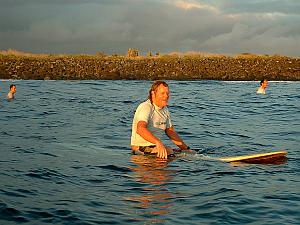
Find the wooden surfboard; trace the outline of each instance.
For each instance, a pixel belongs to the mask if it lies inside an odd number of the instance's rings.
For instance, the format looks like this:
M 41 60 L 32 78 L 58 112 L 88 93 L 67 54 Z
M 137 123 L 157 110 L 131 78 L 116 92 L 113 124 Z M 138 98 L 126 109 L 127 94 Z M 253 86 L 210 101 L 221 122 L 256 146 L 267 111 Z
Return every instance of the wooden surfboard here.
M 278 151 L 274 152 L 271 152 L 255 154 L 239 156 L 228 157 L 224 157 L 218 158 L 218 160 L 226 162 L 236 162 L 253 163 L 258 164 L 256 163 L 266 164 L 275 163 L 279 163 L 283 162 L 287 160 L 287 156 L 286 158 L 287 152 L 285 151 Z

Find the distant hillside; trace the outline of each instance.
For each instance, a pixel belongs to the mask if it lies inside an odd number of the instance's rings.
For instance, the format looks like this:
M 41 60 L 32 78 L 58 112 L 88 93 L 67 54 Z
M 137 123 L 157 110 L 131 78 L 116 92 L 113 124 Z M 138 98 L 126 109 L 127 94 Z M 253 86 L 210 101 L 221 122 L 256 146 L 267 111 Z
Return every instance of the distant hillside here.
M 241 54 L 234 57 L 212 54 L 188 53 L 190 54 L 171 53 L 167 55 L 163 55 L 157 54 L 153 57 L 149 52 L 148 56 L 138 56 L 137 52 L 127 56 L 120 56 L 116 55 L 108 56 L 100 52 L 95 55 L 59 55 L 37 54 L 25 53 L 14 50 L 0 51 L 0 79 L 52 79 L 56 80 L 101 79 L 117 80 L 124 79 L 138 79 L 153 80 L 157 79 L 176 80 L 202 80 L 206 79 L 213 80 L 260 80 L 264 78 L 271 80 L 286 80 L 295 81 L 300 80 L 300 59 L 284 56 L 275 55 L 271 56 L 265 55 Z

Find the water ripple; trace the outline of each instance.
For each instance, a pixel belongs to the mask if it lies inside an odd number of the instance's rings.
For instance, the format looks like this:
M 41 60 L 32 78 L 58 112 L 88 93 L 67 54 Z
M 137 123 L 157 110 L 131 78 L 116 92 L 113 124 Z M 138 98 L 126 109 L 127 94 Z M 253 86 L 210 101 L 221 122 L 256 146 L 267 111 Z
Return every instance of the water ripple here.
M 56 181 L 59 178 L 64 178 L 68 177 L 60 173 L 55 170 L 50 169 L 46 168 L 42 168 L 44 169 L 38 169 L 29 171 L 26 175 L 27 176 L 40 179 L 47 180 L 52 180 Z
M 0 218 L 1 224 L 126 224 L 130 223 L 145 224 L 299 224 L 299 163 L 300 147 L 299 140 L 300 116 L 299 109 L 300 89 L 299 82 L 270 82 L 266 95 L 256 95 L 259 82 L 183 81 L 168 81 L 171 91 L 170 104 L 169 108 L 175 129 L 190 147 L 199 150 L 199 155 L 183 154 L 176 158 L 165 161 L 130 154 L 130 140 L 132 119 L 137 105 L 147 97 L 152 81 L 24 81 L 15 81 L 18 88 L 15 101 L 8 102 L 3 100 L 0 104 L 0 172 Z M 288 151 L 288 162 L 276 165 L 249 164 L 235 165 L 217 161 L 217 157 L 276 151 L 282 149 Z M 4 88 L 0 88 L 1 96 L 5 96 Z M 165 143 L 174 146 L 170 141 Z

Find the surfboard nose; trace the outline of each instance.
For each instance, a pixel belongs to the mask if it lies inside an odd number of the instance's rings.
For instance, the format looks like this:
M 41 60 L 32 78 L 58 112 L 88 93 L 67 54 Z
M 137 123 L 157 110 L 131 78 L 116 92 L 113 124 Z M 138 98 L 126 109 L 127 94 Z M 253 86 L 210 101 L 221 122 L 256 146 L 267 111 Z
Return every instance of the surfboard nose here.
M 258 164 L 276 164 L 286 162 L 288 158 L 286 157 L 287 153 L 287 151 L 281 150 L 282 151 L 271 152 L 254 154 L 248 155 L 238 156 L 228 157 L 224 157 L 218 158 L 218 160 L 226 162 L 240 162 Z

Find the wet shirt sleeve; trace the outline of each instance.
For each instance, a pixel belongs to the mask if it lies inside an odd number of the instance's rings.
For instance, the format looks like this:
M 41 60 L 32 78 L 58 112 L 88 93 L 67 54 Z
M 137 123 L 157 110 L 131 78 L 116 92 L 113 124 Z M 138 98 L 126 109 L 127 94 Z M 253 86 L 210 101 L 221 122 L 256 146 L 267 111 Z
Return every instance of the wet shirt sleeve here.
M 151 111 L 151 107 L 147 104 L 142 104 L 138 107 L 136 116 L 137 122 L 142 121 L 147 122 L 148 124 L 149 120 Z

